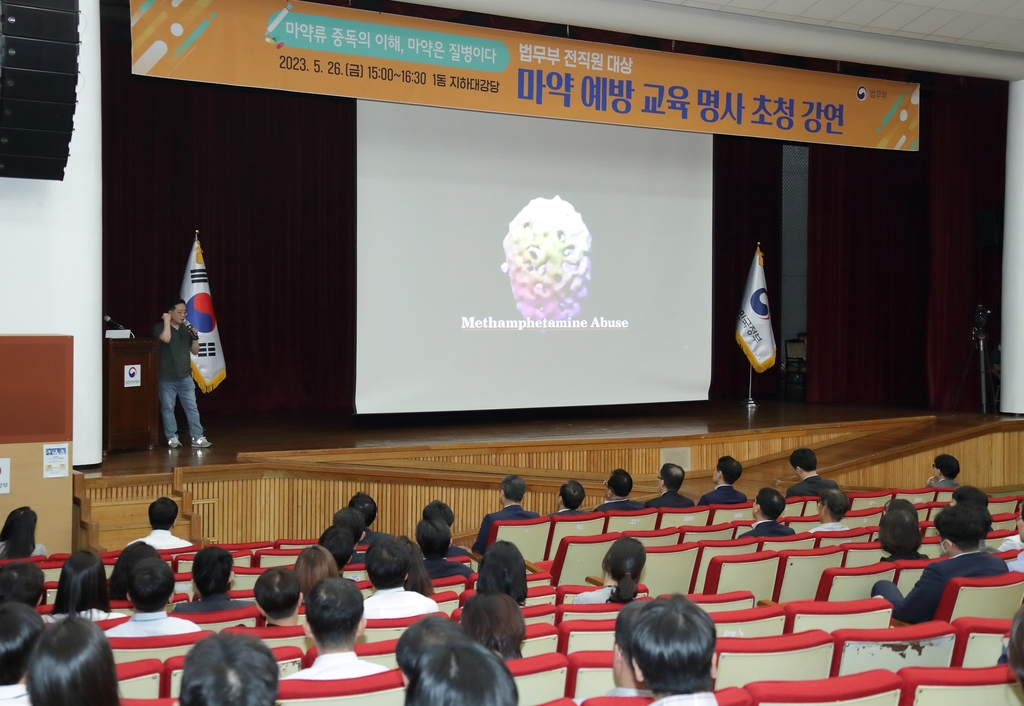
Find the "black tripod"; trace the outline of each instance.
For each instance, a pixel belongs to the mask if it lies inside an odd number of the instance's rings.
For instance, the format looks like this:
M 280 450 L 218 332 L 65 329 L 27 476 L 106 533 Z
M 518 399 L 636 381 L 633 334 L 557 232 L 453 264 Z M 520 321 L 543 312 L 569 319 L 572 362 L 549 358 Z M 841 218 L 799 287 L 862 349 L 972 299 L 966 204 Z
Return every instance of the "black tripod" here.
M 978 366 L 976 370 L 979 374 L 981 401 L 981 410 L 983 415 L 988 415 L 988 399 L 991 398 L 994 406 L 995 402 L 995 391 L 988 351 L 988 341 L 986 328 L 988 317 L 991 312 L 979 303 L 972 314 L 972 339 L 968 357 L 965 363 L 957 393 L 954 401 L 953 410 L 957 410 L 962 391 L 968 374 L 975 371 L 972 367 L 975 351 L 978 351 Z

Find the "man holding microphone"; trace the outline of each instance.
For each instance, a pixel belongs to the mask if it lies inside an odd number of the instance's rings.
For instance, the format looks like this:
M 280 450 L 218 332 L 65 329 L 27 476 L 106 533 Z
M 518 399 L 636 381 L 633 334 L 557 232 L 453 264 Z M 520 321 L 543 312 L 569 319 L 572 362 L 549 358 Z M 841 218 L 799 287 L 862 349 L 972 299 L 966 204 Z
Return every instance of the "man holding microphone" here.
M 178 448 L 182 445 L 177 435 L 177 423 L 175 417 L 175 399 L 180 400 L 188 422 L 193 447 L 204 448 L 210 447 L 211 443 L 204 436 L 196 402 L 195 386 L 191 376 L 191 355 L 199 353 L 198 333 L 186 320 L 187 309 L 184 299 L 178 298 L 171 301 L 162 317 L 163 322 L 154 326 L 153 333 L 161 341 L 160 352 L 159 394 L 165 434 L 169 448 Z

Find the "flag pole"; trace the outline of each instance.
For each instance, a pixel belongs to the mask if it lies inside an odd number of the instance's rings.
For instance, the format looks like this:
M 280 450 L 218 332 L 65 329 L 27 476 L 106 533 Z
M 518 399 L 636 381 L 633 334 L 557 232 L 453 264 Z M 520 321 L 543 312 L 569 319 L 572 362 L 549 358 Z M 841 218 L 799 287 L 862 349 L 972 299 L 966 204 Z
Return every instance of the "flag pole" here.
M 748 375 L 748 397 L 746 401 L 746 405 L 749 411 L 755 409 L 757 405 L 755 401 L 752 396 L 752 376 L 753 368 L 752 363 L 749 368 Z

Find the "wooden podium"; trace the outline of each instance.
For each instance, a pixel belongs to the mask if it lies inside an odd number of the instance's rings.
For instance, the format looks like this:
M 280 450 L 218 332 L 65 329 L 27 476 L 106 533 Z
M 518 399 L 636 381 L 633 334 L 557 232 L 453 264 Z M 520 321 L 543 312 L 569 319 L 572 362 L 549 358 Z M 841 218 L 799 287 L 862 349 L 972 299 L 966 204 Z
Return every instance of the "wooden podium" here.
M 156 444 L 160 426 L 158 392 L 159 364 L 159 340 L 155 338 L 136 338 L 132 339 L 104 339 L 103 374 L 104 403 L 103 408 L 103 447 L 105 451 L 151 447 Z

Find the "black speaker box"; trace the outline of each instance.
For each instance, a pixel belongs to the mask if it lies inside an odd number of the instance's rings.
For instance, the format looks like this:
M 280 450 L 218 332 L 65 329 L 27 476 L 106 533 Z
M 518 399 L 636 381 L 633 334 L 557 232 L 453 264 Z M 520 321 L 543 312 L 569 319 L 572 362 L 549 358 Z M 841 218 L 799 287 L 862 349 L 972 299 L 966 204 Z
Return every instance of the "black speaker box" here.
M 0 176 L 62 180 L 68 156 L 77 92 L 79 35 L 78 0 L 0 0 Z

